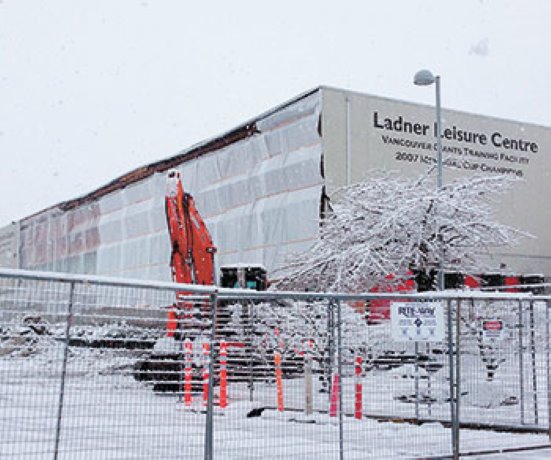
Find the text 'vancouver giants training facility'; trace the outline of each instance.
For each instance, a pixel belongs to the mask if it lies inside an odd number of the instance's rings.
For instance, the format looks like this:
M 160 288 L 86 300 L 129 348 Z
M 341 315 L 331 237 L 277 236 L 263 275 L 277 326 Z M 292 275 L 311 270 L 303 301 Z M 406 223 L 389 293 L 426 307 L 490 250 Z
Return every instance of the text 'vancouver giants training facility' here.
M 170 281 L 170 247 L 165 218 L 164 201 L 166 171 L 174 167 L 181 172 L 184 189 L 192 194 L 218 249 L 216 260 L 218 266 L 232 264 L 264 265 L 270 277 L 290 253 L 306 249 L 316 237 L 321 214 L 336 187 L 363 180 L 369 171 L 376 169 L 396 171 L 409 176 L 418 176 L 435 162 L 435 113 L 432 107 L 325 87 L 321 87 L 298 97 L 216 138 L 206 141 L 165 160 L 139 168 L 84 196 L 61 203 L 0 229 L 0 266 Z M 443 110 L 444 181 L 461 174 L 510 174 L 523 179 L 497 208 L 498 220 L 531 233 L 536 238 L 524 240 L 517 248 L 492 254 L 491 266 L 517 274 L 538 273 L 551 275 L 551 212 L 546 200 L 551 194 L 550 166 L 551 128 L 453 111 Z

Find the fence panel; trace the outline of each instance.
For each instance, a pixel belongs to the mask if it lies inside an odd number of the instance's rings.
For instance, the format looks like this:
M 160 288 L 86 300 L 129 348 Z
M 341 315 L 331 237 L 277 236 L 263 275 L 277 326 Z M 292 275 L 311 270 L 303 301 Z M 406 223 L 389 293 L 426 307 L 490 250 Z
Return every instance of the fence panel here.
M 214 421 L 214 446 L 215 458 L 222 459 L 266 458 L 280 459 L 297 458 L 339 459 L 339 423 L 337 407 L 331 408 L 331 387 L 335 377 L 337 346 L 336 338 L 337 328 L 334 305 L 329 302 L 300 302 L 285 299 L 277 301 L 245 301 L 222 303 L 219 317 L 224 318 L 218 342 L 227 344 L 228 363 L 227 408 L 218 406 Z M 226 415 L 216 418 L 217 413 Z
M 335 294 L 314 294 L 318 297 L 244 293 L 219 295 L 213 289 L 192 295 L 180 286 L 158 283 L 128 283 L 71 276 L 31 277 L 27 274 L 4 276 L 0 272 L 0 458 L 101 458 L 272 459 L 283 458 L 312 459 L 409 458 L 453 455 L 455 446 L 463 453 L 549 444 L 550 371 L 549 362 L 549 312 L 547 303 L 524 296 L 498 300 L 467 295 L 457 299 L 420 297 L 387 299 L 386 303 L 411 301 L 443 312 L 442 337 L 432 341 L 404 340 L 389 320 L 368 324 L 363 301 L 353 302 Z M 451 430 L 456 420 L 459 432 Z
M 45 456 L 55 449 L 63 355 L 63 344 L 59 339 L 64 334 L 70 291 L 70 284 L 47 281 L 33 281 L 21 279 L 0 279 L 1 308 L 0 313 L 0 458 L 28 458 L 34 456 Z
M 547 328 L 547 302 L 510 300 L 482 300 L 470 299 L 457 302 L 459 309 L 458 333 L 456 338 L 459 342 L 460 396 L 459 418 L 462 426 L 477 429 L 500 429 L 507 433 L 486 438 L 462 436 L 461 443 L 462 452 L 485 449 L 503 449 L 521 445 L 541 444 L 549 430 L 548 397 L 548 379 L 547 374 L 549 355 L 549 340 Z
M 389 321 L 368 325 L 358 320 L 358 312 L 344 301 L 341 306 L 342 310 L 343 346 L 343 391 L 345 422 L 345 445 L 347 454 L 354 452 L 357 458 L 368 453 L 373 458 L 420 457 L 450 455 L 452 447 L 450 424 L 443 425 L 439 422 L 450 422 L 448 349 L 446 333 L 441 343 L 429 342 L 397 341 Z M 439 308 L 445 309 L 445 303 L 439 303 Z M 395 299 L 401 303 L 405 299 Z
M 225 337 L 232 336 L 233 345 L 228 352 L 228 408 L 223 414 L 232 416 L 214 419 L 215 458 L 387 458 L 443 455 L 451 453 L 451 430 L 438 422 L 450 420 L 448 364 L 446 345 L 394 342 L 389 322 L 368 326 L 364 311 L 357 306 L 336 300 L 318 301 L 301 301 L 286 299 L 272 302 L 237 302 L 221 308 Z M 248 446 L 243 457 L 243 445 Z
M 201 404 L 184 411 L 183 394 L 174 383 L 180 378 L 182 363 L 176 347 L 171 342 L 169 354 L 163 344 L 166 328 L 166 306 L 171 305 L 175 297 L 173 292 L 146 289 L 56 282 L 2 280 L 2 342 L 0 418 L 0 457 L 68 458 L 202 458 L 204 450 L 205 411 Z M 160 371 L 149 368 L 152 354 L 163 364 Z M 201 383 L 195 373 L 192 387 L 197 388 Z M 67 316 L 72 299 L 72 314 L 68 323 Z M 177 360 L 171 360 L 175 348 Z

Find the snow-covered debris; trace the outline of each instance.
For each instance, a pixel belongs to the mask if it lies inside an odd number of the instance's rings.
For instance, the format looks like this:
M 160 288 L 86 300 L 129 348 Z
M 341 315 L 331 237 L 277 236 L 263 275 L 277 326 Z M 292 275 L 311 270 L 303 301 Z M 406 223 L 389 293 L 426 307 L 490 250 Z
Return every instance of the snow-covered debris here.
M 26 357 L 40 352 L 52 344 L 55 340 L 50 326 L 47 321 L 39 316 L 23 316 L 20 320 L 8 326 L 4 325 L 0 331 L 0 356 Z

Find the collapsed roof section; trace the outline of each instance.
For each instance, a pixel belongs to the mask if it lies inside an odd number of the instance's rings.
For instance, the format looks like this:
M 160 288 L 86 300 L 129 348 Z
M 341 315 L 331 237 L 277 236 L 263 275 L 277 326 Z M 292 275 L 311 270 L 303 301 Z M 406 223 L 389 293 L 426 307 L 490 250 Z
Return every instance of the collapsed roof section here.
M 319 226 L 320 203 L 323 199 L 322 142 L 320 133 L 321 99 L 320 90 L 313 90 L 227 133 L 192 147 L 173 157 L 141 167 L 84 196 L 53 206 L 21 221 L 17 238 L 20 268 L 75 273 L 97 274 L 140 279 L 163 280 L 170 279 L 169 263 L 170 251 L 164 208 L 166 170 L 175 168 L 180 172 L 185 190 L 192 195 L 218 249 L 216 260 L 218 265 L 237 264 L 264 265 L 270 273 L 291 254 L 303 249 L 316 238 Z
M 113 180 L 105 185 L 82 196 L 59 203 L 22 219 L 23 221 L 56 207 L 64 211 L 92 202 L 108 194 L 142 180 L 159 172 L 164 172 L 183 163 L 197 158 L 208 153 L 219 150 L 242 140 L 260 133 L 258 124 L 270 117 L 272 120 L 272 124 L 280 122 L 288 123 L 292 121 L 286 109 L 293 106 L 296 102 L 320 91 L 319 87 L 302 94 L 221 135 L 215 137 L 199 143 L 171 157 L 151 163 L 133 170 Z

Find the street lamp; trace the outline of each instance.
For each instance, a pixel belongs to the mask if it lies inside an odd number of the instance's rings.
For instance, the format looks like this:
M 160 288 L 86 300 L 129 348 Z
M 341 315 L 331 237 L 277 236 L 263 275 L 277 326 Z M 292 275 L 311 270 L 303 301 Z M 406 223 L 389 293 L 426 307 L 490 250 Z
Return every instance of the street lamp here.
M 427 86 L 435 83 L 436 93 L 436 126 L 437 148 L 437 190 L 442 189 L 442 152 L 441 129 L 441 114 L 440 91 L 440 76 L 438 75 L 434 76 L 431 71 L 424 69 L 417 72 L 414 77 L 414 84 L 420 86 Z M 444 282 L 444 276 L 442 264 L 442 258 L 440 257 L 438 276 L 438 289 L 443 291 L 445 287 Z
M 441 115 L 440 92 L 440 76 L 438 75 L 434 76 L 431 71 L 424 69 L 417 72 L 414 77 L 414 84 L 420 86 L 426 86 L 435 83 L 436 91 L 436 124 L 437 146 L 437 188 L 442 189 L 442 155 L 441 132 Z
M 459 435 L 458 414 L 456 411 L 459 403 L 458 398 L 458 387 L 455 385 L 453 356 L 452 327 L 452 319 L 451 304 L 448 303 L 447 313 L 448 317 L 449 359 L 450 373 L 450 405 L 452 417 L 452 433 L 453 455 L 454 459 L 459 458 Z M 442 185 L 442 155 L 441 132 L 441 114 L 440 91 L 440 75 L 435 76 L 428 70 L 424 69 L 417 72 L 414 77 L 414 85 L 425 86 L 435 83 L 436 93 L 436 125 L 437 147 L 437 189 L 441 191 Z M 440 247 L 438 278 L 438 290 L 442 291 L 445 288 L 443 266 L 443 249 Z

